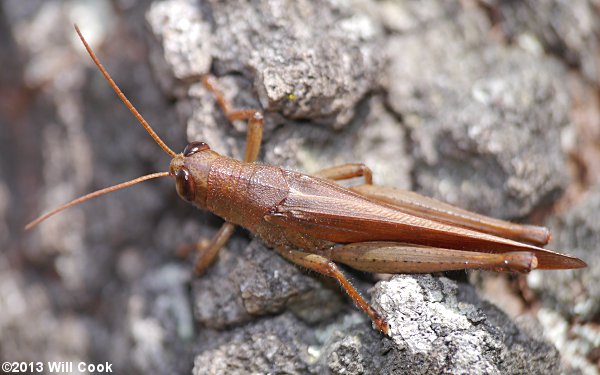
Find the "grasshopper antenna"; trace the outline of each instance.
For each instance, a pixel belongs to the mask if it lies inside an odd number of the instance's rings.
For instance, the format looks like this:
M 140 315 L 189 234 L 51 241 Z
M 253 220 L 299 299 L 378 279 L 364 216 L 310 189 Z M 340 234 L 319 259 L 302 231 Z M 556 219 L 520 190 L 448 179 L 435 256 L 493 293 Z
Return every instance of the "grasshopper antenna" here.
M 160 147 L 173 158 L 177 154 L 169 148 L 156 133 L 149 124 L 143 117 L 126 97 L 108 73 L 84 38 L 78 26 L 74 25 L 76 31 L 92 60 L 104 76 L 106 80 L 122 101 Z
M 52 216 L 66 209 L 102 195 L 128 187 L 144 181 L 157 178 L 170 176 L 170 172 L 160 172 L 142 176 L 132 180 L 128 181 L 102 189 L 96 191 L 75 199 L 47 213 L 42 215 L 29 223 L 25 226 L 25 230 L 29 230 Z
M 78 26 L 74 25 L 76 32 L 84 45 L 88 53 L 111 87 L 116 93 L 130 111 L 142 125 L 158 145 L 168 154 L 173 158 L 177 154 L 167 146 L 133 105 L 126 97 L 111 77 L 97 57 L 83 36 Z M 135 179 L 128 181 L 102 189 L 96 191 L 75 199 L 43 215 L 32 221 L 25 226 L 25 230 L 29 230 L 50 217 L 66 209 L 102 195 L 118 190 L 129 187 L 140 182 L 151 179 L 170 176 L 170 172 L 158 172 L 139 177 Z

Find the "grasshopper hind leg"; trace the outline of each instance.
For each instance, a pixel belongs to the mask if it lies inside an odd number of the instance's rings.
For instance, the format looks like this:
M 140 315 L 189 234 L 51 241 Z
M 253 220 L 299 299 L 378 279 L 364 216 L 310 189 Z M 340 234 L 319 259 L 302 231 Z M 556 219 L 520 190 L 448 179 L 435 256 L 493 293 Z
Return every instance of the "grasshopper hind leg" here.
M 395 242 L 381 241 L 373 241 L 347 244 L 335 246 L 323 254 L 329 258 L 361 271 L 396 274 L 401 273 L 428 273 L 467 269 L 480 269 L 501 272 L 508 272 L 527 273 L 537 268 L 538 262 L 534 253 L 523 251 L 519 251 L 500 253 L 489 253 L 457 250 Z

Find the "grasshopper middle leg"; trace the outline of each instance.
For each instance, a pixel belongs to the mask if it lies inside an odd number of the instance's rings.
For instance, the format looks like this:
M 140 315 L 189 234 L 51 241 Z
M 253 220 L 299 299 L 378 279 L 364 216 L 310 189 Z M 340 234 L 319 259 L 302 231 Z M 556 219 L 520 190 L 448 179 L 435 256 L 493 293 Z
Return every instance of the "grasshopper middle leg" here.
M 372 185 L 372 171 L 369 167 L 364 164 L 360 163 L 349 163 L 335 166 L 321 170 L 315 173 L 314 176 L 333 180 L 335 181 L 344 180 L 357 177 L 363 177 L 365 185 Z
M 382 332 L 388 336 L 390 327 L 381 315 L 373 308 L 369 304 L 352 285 L 348 279 L 344 275 L 333 261 L 321 255 L 290 249 L 277 249 L 278 253 L 290 261 L 296 264 L 324 275 L 335 278 L 340 284 L 357 306 L 367 313 L 377 328 Z

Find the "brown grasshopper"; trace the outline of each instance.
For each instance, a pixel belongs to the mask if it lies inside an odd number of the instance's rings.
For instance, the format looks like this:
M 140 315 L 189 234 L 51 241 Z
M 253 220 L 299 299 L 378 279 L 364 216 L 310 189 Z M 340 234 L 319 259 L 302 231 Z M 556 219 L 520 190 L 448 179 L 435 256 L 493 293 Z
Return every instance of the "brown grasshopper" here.
M 544 227 L 515 224 L 477 214 L 408 191 L 372 185 L 372 171 L 364 164 L 347 164 L 334 167 L 309 175 L 255 162 L 260 149 L 263 129 L 263 117 L 260 111 L 252 109 L 234 110 L 217 87 L 213 76 L 204 76 L 202 80 L 206 88 L 213 93 L 220 107 L 229 121 L 248 120 L 247 137 L 244 160 L 240 161 L 218 154 L 203 142 L 191 142 L 180 155 L 172 151 L 158 136 L 116 85 L 85 40 L 76 25 L 77 32 L 92 59 L 115 92 L 163 150 L 172 157 L 169 171 L 151 174 L 88 194 L 53 210 L 28 224 L 26 229 L 69 207 L 98 196 L 150 179 L 169 176 L 175 179 L 177 192 L 180 197 L 200 208 L 207 209 L 226 221 L 209 243 L 197 246 L 198 254 L 195 270 L 199 274 L 208 267 L 233 233 L 235 225 L 241 226 L 258 236 L 268 245 L 289 261 L 337 280 L 356 304 L 366 312 L 380 331 L 389 334 L 389 325 L 361 296 L 336 265 L 336 261 L 362 271 L 389 273 L 423 273 L 472 268 L 525 273 L 533 269 L 573 269 L 587 266 L 580 259 L 540 248 L 550 240 L 550 232 Z M 361 176 L 365 184 L 346 189 L 334 182 Z

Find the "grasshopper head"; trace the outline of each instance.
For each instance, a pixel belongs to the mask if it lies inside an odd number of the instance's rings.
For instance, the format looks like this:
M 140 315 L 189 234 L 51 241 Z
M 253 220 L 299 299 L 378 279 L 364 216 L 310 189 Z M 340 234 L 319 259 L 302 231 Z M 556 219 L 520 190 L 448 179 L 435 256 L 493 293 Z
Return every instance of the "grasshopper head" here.
M 206 208 L 206 193 L 208 185 L 208 176 L 212 162 L 222 156 L 211 150 L 207 143 L 195 141 L 188 144 L 185 148 L 183 153 L 175 155 L 170 163 L 169 174 L 175 178 L 176 182 L 176 189 L 179 196 L 186 201 L 193 203 L 202 208 Z

